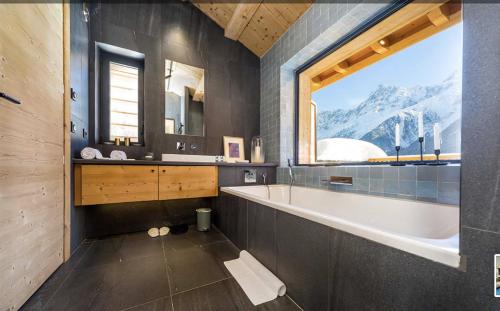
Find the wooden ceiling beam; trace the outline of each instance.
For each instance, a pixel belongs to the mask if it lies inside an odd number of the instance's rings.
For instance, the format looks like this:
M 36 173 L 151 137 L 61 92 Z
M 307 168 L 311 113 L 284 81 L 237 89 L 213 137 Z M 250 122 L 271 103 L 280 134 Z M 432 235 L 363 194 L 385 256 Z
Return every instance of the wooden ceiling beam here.
M 389 51 L 389 43 L 387 38 L 376 41 L 378 42 L 373 43 L 370 47 L 375 53 L 379 54 L 383 54 Z
M 335 71 L 341 74 L 346 74 L 348 72 L 349 64 L 347 61 L 343 61 L 337 64 L 332 67 Z
M 427 16 L 432 24 L 435 26 L 440 26 L 449 22 L 449 15 L 447 11 L 447 7 L 444 5 L 434 9 L 427 14 Z
M 238 40 L 244 30 L 257 11 L 261 4 L 261 2 L 255 2 L 251 3 L 241 2 L 237 6 L 232 15 L 225 29 L 224 35 L 228 38 L 234 40 Z

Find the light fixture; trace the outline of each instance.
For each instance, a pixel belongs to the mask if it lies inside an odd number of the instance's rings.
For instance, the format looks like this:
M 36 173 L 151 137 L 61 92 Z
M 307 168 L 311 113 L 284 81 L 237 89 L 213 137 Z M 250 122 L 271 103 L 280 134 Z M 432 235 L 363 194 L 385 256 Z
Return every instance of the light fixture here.
M 386 44 L 386 41 L 384 39 L 380 39 L 382 40 L 379 40 L 379 44 L 383 46 L 387 45 Z

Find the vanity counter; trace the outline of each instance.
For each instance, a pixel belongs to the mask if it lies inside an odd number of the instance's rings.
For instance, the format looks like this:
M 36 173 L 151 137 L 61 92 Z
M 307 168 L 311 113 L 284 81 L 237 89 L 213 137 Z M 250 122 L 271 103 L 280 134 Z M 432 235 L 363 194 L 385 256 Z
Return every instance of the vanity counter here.
M 275 167 L 278 165 L 274 163 L 240 163 L 210 162 L 176 162 L 170 161 L 148 160 L 120 160 L 98 159 L 94 159 L 90 160 L 73 158 L 72 161 L 73 164 L 98 165 L 139 165 L 180 166 L 218 166 L 241 167 Z

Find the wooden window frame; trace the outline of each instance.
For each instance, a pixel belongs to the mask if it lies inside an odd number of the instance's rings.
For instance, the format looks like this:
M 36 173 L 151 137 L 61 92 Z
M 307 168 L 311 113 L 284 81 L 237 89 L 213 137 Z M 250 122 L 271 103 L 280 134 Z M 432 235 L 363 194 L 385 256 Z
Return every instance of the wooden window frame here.
M 110 89 L 109 85 L 110 79 L 110 63 L 116 63 L 127 66 L 133 67 L 138 69 L 139 86 L 138 87 L 138 143 L 144 146 L 144 60 L 125 56 L 102 50 L 100 50 L 99 59 L 99 131 L 99 142 L 101 143 L 112 142 L 110 138 Z
M 373 162 L 318 162 L 310 157 L 311 152 L 310 105 L 312 92 L 332 84 L 336 81 L 365 68 L 371 64 L 383 59 L 448 28 L 462 21 L 462 3 L 453 1 L 441 1 L 437 2 L 416 2 L 396 3 L 375 16 L 357 28 L 298 69 L 295 74 L 295 147 L 295 165 L 323 165 L 378 164 Z M 459 161 L 459 157 L 454 156 L 446 160 Z

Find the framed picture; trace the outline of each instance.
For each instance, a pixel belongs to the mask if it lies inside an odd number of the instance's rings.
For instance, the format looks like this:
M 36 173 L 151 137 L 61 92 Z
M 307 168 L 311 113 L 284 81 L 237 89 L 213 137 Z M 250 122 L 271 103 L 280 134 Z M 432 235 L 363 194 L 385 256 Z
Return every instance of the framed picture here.
M 226 162 L 233 163 L 237 161 L 237 160 L 242 161 L 246 160 L 245 159 L 244 150 L 244 139 L 240 137 L 233 137 L 225 136 L 223 137 L 224 149 L 224 154 L 226 161 Z

